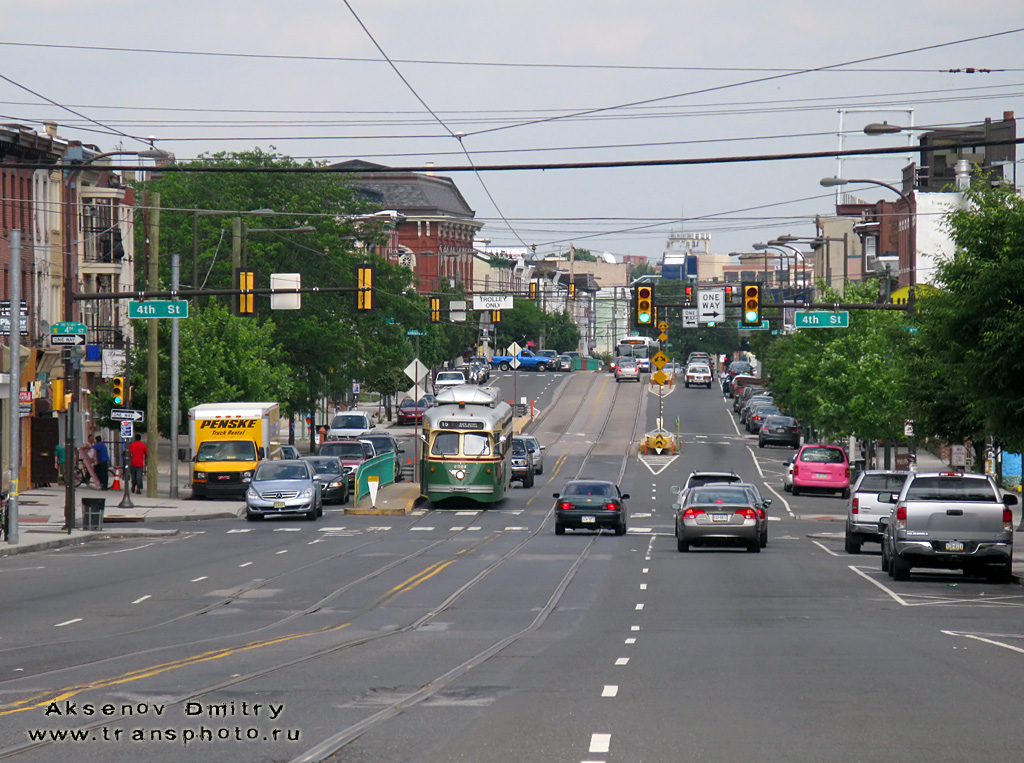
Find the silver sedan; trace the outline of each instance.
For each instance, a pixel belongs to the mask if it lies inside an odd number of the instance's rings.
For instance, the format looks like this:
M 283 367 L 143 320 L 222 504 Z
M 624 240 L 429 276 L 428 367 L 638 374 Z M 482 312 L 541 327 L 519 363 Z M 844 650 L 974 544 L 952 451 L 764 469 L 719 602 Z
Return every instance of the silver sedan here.
M 255 521 L 270 515 L 301 515 L 311 521 L 323 515 L 321 484 L 315 480 L 313 468 L 309 462 L 304 460 L 277 460 L 262 462 L 256 470 L 246 492 L 246 520 Z
M 636 361 L 632 360 L 620 360 L 615 369 L 615 377 L 617 382 L 632 380 L 640 383 L 640 368 Z
M 689 551 L 691 545 L 743 545 L 749 553 L 757 553 L 761 551 L 759 511 L 749 491 L 743 488 L 729 485 L 707 485 L 693 488 L 686 492 L 676 511 L 675 531 L 678 551 L 683 552 Z

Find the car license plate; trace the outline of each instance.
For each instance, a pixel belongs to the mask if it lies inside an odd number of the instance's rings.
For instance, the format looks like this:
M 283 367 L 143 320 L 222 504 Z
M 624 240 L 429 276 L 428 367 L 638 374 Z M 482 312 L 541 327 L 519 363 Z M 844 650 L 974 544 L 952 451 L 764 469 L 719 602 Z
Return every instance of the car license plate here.
M 815 473 L 813 478 L 820 479 L 829 479 L 830 475 L 826 473 Z
M 285 502 L 279 501 L 275 501 L 273 504 L 273 508 L 278 509 L 282 509 L 286 506 Z
M 964 546 L 963 542 L 955 541 L 950 541 L 945 543 L 945 551 L 964 551 Z
M 723 514 L 717 513 L 712 515 L 713 522 L 729 522 L 730 514 Z
M 584 516 L 580 519 L 582 523 L 594 523 L 595 521 L 595 517 L 593 516 Z

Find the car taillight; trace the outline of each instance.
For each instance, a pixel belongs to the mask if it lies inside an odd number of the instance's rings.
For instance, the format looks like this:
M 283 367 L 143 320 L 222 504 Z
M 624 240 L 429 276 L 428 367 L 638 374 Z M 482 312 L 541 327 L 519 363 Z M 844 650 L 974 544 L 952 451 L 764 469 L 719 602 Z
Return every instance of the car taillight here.
M 795 461 L 792 466 L 792 474 L 795 478 L 797 476 L 799 472 L 799 467 L 798 465 Z
M 608 510 L 616 510 L 620 507 L 614 502 L 606 504 L 605 508 Z
M 763 508 L 759 508 L 758 507 L 757 512 L 759 518 L 763 518 L 765 515 Z
M 747 519 L 756 519 L 757 515 L 756 511 L 752 508 L 744 508 L 736 511 L 736 514 L 740 515 Z
M 851 511 L 852 514 L 859 514 L 859 498 L 855 496 L 852 500 Z
M 850 469 L 848 465 L 845 470 L 845 476 L 848 480 L 850 477 Z
M 1013 515 L 1012 510 L 1008 507 L 1004 507 L 1003 512 L 1004 531 L 1013 531 Z
M 903 505 L 897 507 L 896 513 L 896 517 L 897 521 L 906 521 L 907 517 L 906 507 Z
M 704 510 L 702 509 L 687 508 L 684 513 L 684 517 L 693 518 L 699 515 L 705 514 Z
M 562 502 L 560 505 L 560 509 L 563 510 L 568 510 L 572 508 L 572 504 L 568 502 Z

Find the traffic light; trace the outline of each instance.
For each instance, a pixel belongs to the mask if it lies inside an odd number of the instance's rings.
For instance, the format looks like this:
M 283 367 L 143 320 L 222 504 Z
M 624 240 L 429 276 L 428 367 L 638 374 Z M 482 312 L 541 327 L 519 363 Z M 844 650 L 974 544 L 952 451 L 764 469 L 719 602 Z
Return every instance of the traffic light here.
M 688 285 L 684 287 L 684 301 L 686 305 L 692 305 L 694 296 L 693 293 L 693 285 Z
M 636 316 L 637 324 L 646 326 L 652 324 L 653 320 L 653 308 L 654 290 L 652 285 L 642 285 L 637 287 L 636 292 Z
M 52 410 L 57 411 L 66 409 L 65 404 L 64 383 L 64 379 L 53 379 L 51 382 L 52 396 Z
M 501 310 L 491 310 L 491 322 L 495 324 L 501 322 Z
M 760 327 L 762 323 L 760 296 L 760 285 L 750 282 L 742 284 L 742 312 L 741 327 Z
M 728 284 L 724 289 L 725 304 L 731 304 L 733 300 L 734 296 L 734 288 Z
M 571 301 L 576 299 L 576 292 L 575 285 L 572 281 L 568 285 L 568 297 Z
M 238 294 L 236 304 L 237 310 L 236 314 L 240 316 L 255 315 L 255 295 L 250 292 Z M 254 270 L 249 269 L 245 270 L 238 268 L 235 272 L 236 281 L 235 288 L 245 291 L 255 288 L 256 274 Z
M 532 280 L 529 284 L 528 296 L 530 300 L 537 300 L 537 282 Z
M 374 288 L 375 266 L 372 264 L 358 264 L 356 268 L 357 291 L 356 310 L 366 312 L 371 311 L 374 307 Z
M 119 377 L 121 376 L 113 378 L 113 404 L 116 406 L 121 406 L 125 405 L 127 400 L 126 396 L 125 377 Z
M 430 321 L 433 323 L 437 323 L 441 322 L 441 299 L 433 296 L 430 300 Z

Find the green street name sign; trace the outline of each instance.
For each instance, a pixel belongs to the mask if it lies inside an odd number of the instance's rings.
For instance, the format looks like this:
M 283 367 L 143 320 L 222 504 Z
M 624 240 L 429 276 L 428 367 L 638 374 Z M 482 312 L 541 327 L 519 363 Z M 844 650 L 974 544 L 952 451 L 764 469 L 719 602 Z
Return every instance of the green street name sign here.
M 149 300 L 143 301 L 129 301 L 129 318 L 188 318 L 188 300 Z
M 849 328 L 849 311 L 838 312 L 820 311 L 796 311 L 794 317 L 794 324 L 796 328 Z
M 737 327 L 741 330 L 770 330 L 770 323 L 768 319 L 763 319 L 760 326 L 744 326 L 743 321 L 737 321 Z

